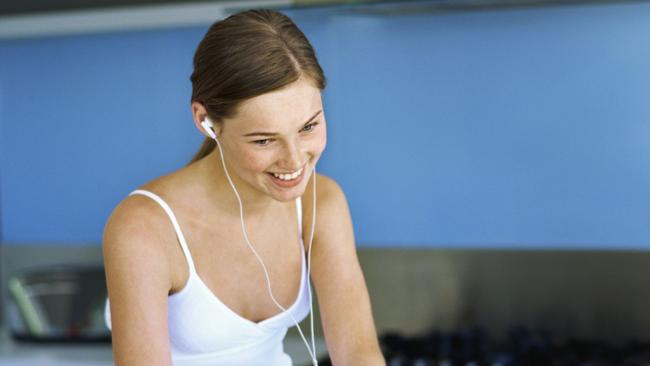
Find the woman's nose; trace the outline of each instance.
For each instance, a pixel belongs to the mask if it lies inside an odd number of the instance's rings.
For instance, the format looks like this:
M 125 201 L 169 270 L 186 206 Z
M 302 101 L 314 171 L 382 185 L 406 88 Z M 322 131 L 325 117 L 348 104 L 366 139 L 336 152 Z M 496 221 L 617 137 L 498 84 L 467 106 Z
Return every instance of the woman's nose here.
M 282 161 L 285 168 L 293 169 L 297 169 L 301 167 L 303 163 L 301 156 L 301 147 L 299 142 L 291 141 L 285 144 L 285 149 L 284 149 Z

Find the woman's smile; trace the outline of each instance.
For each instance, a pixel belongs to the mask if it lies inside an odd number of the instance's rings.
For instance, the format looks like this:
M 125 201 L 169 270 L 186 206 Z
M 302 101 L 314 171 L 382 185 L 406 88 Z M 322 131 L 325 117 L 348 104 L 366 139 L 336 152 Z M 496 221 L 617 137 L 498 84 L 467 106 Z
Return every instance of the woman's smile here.
M 289 188 L 294 187 L 298 185 L 302 182 L 304 175 L 305 170 L 306 170 L 304 165 L 303 167 L 293 173 L 287 174 L 281 174 L 268 172 L 267 174 L 272 182 L 277 186 L 284 188 Z

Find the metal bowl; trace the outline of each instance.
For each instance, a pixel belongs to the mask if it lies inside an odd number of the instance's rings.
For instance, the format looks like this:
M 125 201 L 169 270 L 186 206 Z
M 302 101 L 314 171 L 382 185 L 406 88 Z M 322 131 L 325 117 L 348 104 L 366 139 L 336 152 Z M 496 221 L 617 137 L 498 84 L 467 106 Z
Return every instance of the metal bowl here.
M 111 342 L 110 332 L 104 322 L 104 309 L 107 293 L 104 269 L 102 265 L 54 265 L 23 270 L 9 275 L 8 284 L 9 297 L 8 312 L 8 322 L 11 335 L 15 340 L 37 342 Z

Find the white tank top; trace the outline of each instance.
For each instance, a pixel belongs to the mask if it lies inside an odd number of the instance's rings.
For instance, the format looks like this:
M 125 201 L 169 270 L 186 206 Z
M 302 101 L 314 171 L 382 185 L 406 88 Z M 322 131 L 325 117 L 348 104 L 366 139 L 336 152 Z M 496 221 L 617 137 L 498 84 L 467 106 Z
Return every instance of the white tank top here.
M 129 195 L 138 194 L 148 196 L 160 204 L 171 220 L 189 267 L 189 279 L 182 290 L 168 296 L 168 323 L 172 357 L 174 366 L 235 366 L 239 365 L 256 366 L 292 366 L 292 360 L 283 350 L 283 340 L 288 328 L 295 325 L 291 315 L 298 323 L 309 314 L 310 308 L 308 295 L 306 289 L 308 279 L 306 273 L 305 257 L 303 248 L 300 197 L 296 201 L 298 216 L 298 233 L 300 237 L 300 249 L 302 261 L 301 283 L 296 300 L 287 310 L 257 323 L 242 317 L 219 300 L 200 278 L 196 271 L 189 249 L 175 216 L 169 206 L 158 196 L 148 191 L 136 190 Z M 111 329 L 111 316 L 108 298 L 105 307 L 105 324 Z

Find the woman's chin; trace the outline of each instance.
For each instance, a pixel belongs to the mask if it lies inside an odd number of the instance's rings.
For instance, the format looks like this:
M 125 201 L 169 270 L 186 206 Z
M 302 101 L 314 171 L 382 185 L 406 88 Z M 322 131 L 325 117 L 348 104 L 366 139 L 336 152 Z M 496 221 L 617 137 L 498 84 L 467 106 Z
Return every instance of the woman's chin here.
M 287 202 L 294 201 L 300 197 L 304 194 L 304 188 L 300 190 L 300 187 L 295 187 L 294 189 L 290 190 L 279 191 L 274 189 L 269 192 L 271 197 L 275 200 L 279 202 Z

